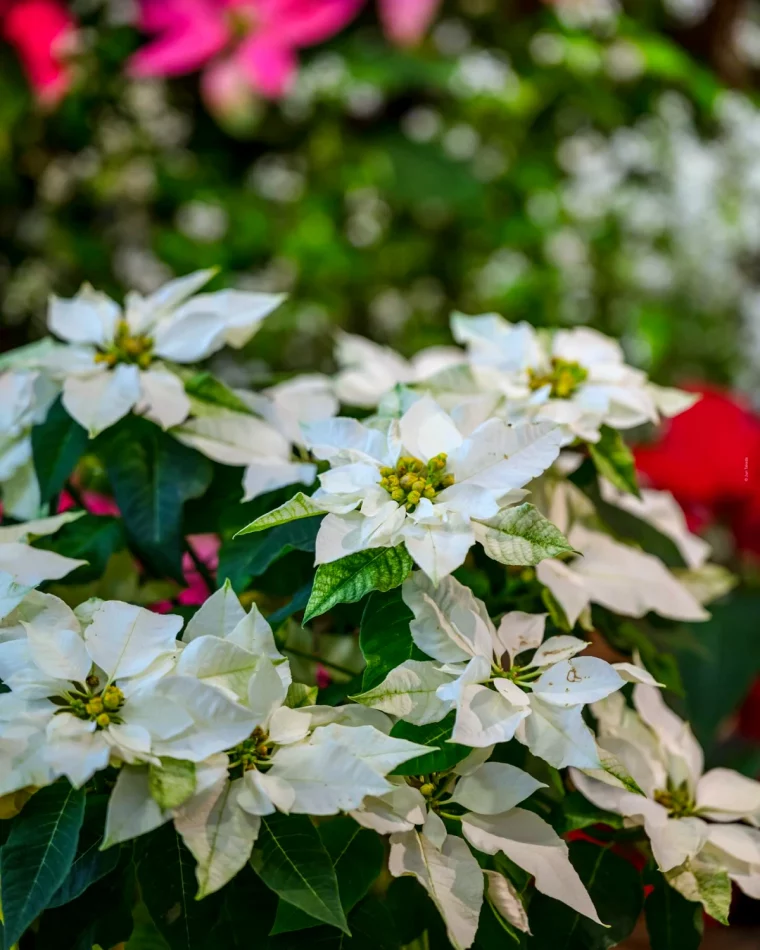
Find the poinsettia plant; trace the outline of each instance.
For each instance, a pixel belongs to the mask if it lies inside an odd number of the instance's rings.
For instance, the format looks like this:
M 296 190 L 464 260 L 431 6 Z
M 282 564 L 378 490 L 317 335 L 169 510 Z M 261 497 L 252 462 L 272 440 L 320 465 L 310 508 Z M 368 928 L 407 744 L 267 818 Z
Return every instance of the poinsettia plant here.
M 5 355 L 0 366 L 0 479 L 4 522 L 0 530 L 0 892 L 4 947 L 201 948 L 228 946 L 442 947 L 607 948 L 623 941 L 644 911 L 653 949 L 699 946 L 704 913 L 726 924 L 733 888 L 760 897 L 760 784 L 726 768 L 704 770 L 702 750 L 671 705 L 681 689 L 669 647 L 733 585 L 667 492 L 638 489 L 633 458 L 620 432 L 681 412 L 695 397 L 655 385 L 625 361 L 618 343 L 586 328 L 548 333 L 492 315 L 451 318 L 455 346 L 423 352 L 412 361 L 345 333 L 336 340 L 336 374 L 297 377 L 260 391 L 229 385 L 201 364 L 220 348 L 247 345 L 280 297 L 227 290 L 199 294 L 209 271 L 174 280 L 148 298 L 130 293 L 121 306 L 88 286 L 71 300 L 51 300 L 48 339 Z

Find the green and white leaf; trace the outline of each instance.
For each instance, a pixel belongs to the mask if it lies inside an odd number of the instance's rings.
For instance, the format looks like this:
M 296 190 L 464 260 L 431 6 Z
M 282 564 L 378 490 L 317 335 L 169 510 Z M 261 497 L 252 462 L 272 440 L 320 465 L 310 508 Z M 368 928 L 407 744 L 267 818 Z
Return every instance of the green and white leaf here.
M 261 531 L 297 520 L 317 516 L 325 513 L 323 509 L 308 496 L 299 491 L 292 499 L 272 511 L 262 515 L 236 533 L 233 537 L 239 537 L 244 535 Z
M 454 677 L 439 670 L 437 662 L 429 661 L 407 660 L 391 671 L 381 684 L 366 692 L 351 697 L 354 701 L 400 718 L 417 725 L 421 725 L 442 720 L 452 708 L 452 702 L 439 699 L 436 694 L 438 687 L 451 683 Z
M 152 763 L 149 767 L 149 785 L 151 796 L 161 809 L 172 809 L 180 807 L 192 796 L 196 788 L 196 768 L 193 762 L 165 757 L 161 759 L 161 765 L 157 766 Z
M 574 549 L 559 529 L 541 514 L 536 507 L 527 502 L 518 506 L 505 509 L 492 518 L 475 524 L 476 537 L 490 557 L 501 563 L 509 565 L 534 565 L 545 559 L 568 553 L 574 553 Z
M 600 440 L 596 443 L 588 443 L 589 452 L 599 474 L 605 478 L 620 490 L 641 497 L 638 483 L 633 455 L 623 439 L 621 433 L 617 430 L 607 426 L 602 426 Z
M 412 569 L 413 560 L 402 543 L 395 548 L 374 548 L 349 555 L 336 561 L 320 565 L 317 570 L 312 591 L 304 616 L 304 623 L 324 613 L 336 604 L 357 602 L 373 590 L 388 591 L 401 585 Z

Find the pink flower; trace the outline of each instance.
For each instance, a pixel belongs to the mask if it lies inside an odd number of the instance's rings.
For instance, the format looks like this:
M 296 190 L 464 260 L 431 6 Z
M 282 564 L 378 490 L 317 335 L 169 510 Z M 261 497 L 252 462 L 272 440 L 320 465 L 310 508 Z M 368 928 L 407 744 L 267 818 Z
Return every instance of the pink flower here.
M 135 54 L 130 65 L 131 74 L 138 76 L 168 76 L 186 73 L 205 67 L 203 78 L 204 95 L 211 105 L 228 112 L 243 104 L 252 91 L 268 98 L 278 98 L 287 91 L 296 74 L 298 49 L 322 42 L 343 28 L 358 12 L 364 0 L 140 0 L 140 26 L 148 32 L 157 34 L 157 38 Z
M 60 0 L 0 0 L 0 35 L 14 47 L 39 102 L 48 107 L 56 106 L 71 86 L 72 72 L 66 61 L 66 52 L 71 45 L 76 23 Z
M 409 46 L 417 44 L 422 38 L 435 15 L 440 4 L 440 0 L 378 0 L 380 18 L 386 34 L 391 40 L 399 45 Z

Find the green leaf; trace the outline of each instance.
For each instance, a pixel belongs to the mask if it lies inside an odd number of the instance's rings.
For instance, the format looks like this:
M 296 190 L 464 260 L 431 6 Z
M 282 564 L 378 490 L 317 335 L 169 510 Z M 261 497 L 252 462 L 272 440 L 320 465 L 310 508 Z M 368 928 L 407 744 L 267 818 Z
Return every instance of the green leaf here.
M 311 593 L 312 585 L 309 583 L 295 592 L 291 600 L 281 608 L 268 615 L 267 620 L 274 631 L 294 614 L 301 610 L 305 609 Z
M 173 825 L 169 824 L 138 840 L 136 860 L 138 881 L 143 900 L 155 925 L 173 950 L 208 950 L 208 940 L 216 923 L 219 909 L 216 895 L 201 901 L 195 901 L 197 886 L 195 871 L 195 861 L 175 831 Z
M 661 873 L 653 868 L 648 870 L 646 881 L 654 888 L 645 901 L 644 908 L 648 933 L 652 950 L 698 950 L 702 942 L 703 930 L 703 919 L 701 905 L 688 900 L 671 887 Z
M 80 831 L 76 856 L 65 879 L 48 904 L 48 909 L 58 907 L 77 899 L 87 889 L 115 869 L 120 857 L 120 847 L 114 847 L 104 851 L 100 850 L 103 838 L 108 800 L 108 796 L 91 792 L 86 796 L 84 821 Z
M 149 770 L 149 785 L 151 796 L 162 809 L 172 809 L 180 807 L 193 795 L 196 787 L 196 768 L 194 763 L 189 761 L 165 757 L 161 761 L 160 767 L 150 763 Z
M 236 591 L 241 592 L 248 586 L 253 578 L 261 575 L 274 563 L 292 551 L 314 551 L 317 532 L 320 526 L 318 520 L 298 521 L 281 525 L 264 534 L 260 534 L 250 537 L 238 537 L 224 541 L 220 547 L 218 576 L 220 581 L 228 578 Z
M 306 815 L 286 815 L 279 813 L 262 818 L 260 834 L 251 859 L 251 865 L 267 886 L 283 899 L 318 920 L 337 927 L 349 935 L 348 925 L 340 900 L 337 878 L 333 864 L 316 829 Z
M 229 388 L 208 371 L 201 371 L 190 376 L 184 380 L 185 391 L 194 398 L 213 405 L 248 415 L 256 415 L 249 406 Z
M 404 603 L 400 587 L 388 592 L 374 592 L 370 595 L 362 616 L 360 630 L 360 647 L 366 662 L 363 678 L 362 689 L 366 692 L 382 682 L 390 671 L 409 659 L 423 660 L 428 658 L 415 645 L 410 632 L 410 622 L 413 618 L 412 612 Z
M 596 443 L 588 443 L 589 452 L 599 474 L 610 482 L 618 489 L 640 497 L 640 493 L 633 456 L 619 431 L 607 426 L 602 426 L 600 440 Z
M 302 683 L 297 683 L 291 682 L 288 687 L 285 703 L 289 708 L 297 708 L 315 705 L 317 701 L 318 691 L 318 686 L 308 686 Z
M 451 737 L 455 716 L 453 712 L 440 722 L 419 726 L 401 721 L 397 722 L 391 730 L 391 736 L 429 746 L 438 747 L 429 753 L 413 758 L 398 766 L 391 774 L 396 775 L 422 775 L 449 769 L 465 758 L 473 749 L 448 741 Z
M 36 547 L 54 551 L 66 556 L 89 562 L 66 576 L 65 584 L 82 583 L 102 577 L 111 556 L 126 547 L 126 538 L 123 523 L 119 518 L 105 515 L 83 514 L 79 519 L 63 526 L 54 536 L 44 537 L 35 543 Z
M 668 871 L 665 875 L 668 884 L 675 889 L 686 899 L 691 902 L 699 903 L 709 915 L 722 924 L 728 925 L 732 893 L 732 885 L 727 873 L 722 867 L 695 858 L 686 861 L 683 865 Z
M 318 831 L 327 852 L 334 865 L 342 907 L 346 914 L 363 898 L 381 871 L 384 863 L 385 851 L 382 839 L 375 833 L 358 825 L 353 819 L 347 816 L 340 816 L 319 826 Z M 277 915 L 271 933 L 275 934 L 305 929 L 319 925 L 320 921 L 310 916 L 287 901 L 281 900 L 278 906 Z
M 125 950 L 169 950 L 169 946 L 150 916 L 145 904 L 139 903 L 134 911 L 134 928 L 125 946 Z
M 37 792 L 13 821 L 8 839 L 0 850 L 0 899 L 4 920 L 4 937 L 6 950 L 10 950 L 29 926 L 46 907 L 64 881 L 72 866 L 76 853 L 79 834 L 84 818 L 85 792 L 74 789 L 66 782 L 60 781 Z
M 598 824 L 602 824 L 612 828 L 618 829 L 623 827 L 623 819 L 619 815 L 600 809 L 578 792 L 572 792 L 563 798 L 557 821 L 552 823 L 558 834 L 563 835 L 571 831 L 583 829 Z
M 87 451 L 89 439 L 87 431 L 69 416 L 59 396 L 52 405 L 44 422 L 32 428 L 31 436 L 34 465 L 40 488 L 41 502 L 46 503 L 61 490 L 81 457 Z
M 324 613 L 336 604 L 357 602 L 373 590 L 388 591 L 399 586 L 407 577 L 413 566 L 413 560 L 402 543 L 395 548 L 374 548 L 352 554 L 333 562 L 318 566 L 311 595 L 304 616 L 304 623 Z
M 182 529 L 183 504 L 188 500 L 200 496 L 207 489 L 214 471 L 211 462 L 195 451 L 186 447 L 148 421 L 137 417 L 129 417 L 99 437 L 96 447 L 102 456 L 113 491 L 131 540 L 139 552 L 158 572 L 182 581 L 183 534 Z
M 326 513 L 310 497 L 299 491 L 293 498 L 277 508 L 257 518 L 247 526 L 238 531 L 234 537 L 238 537 L 288 523 L 292 521 L 311 517 Z
M 518 506 L 505 509 L 494 517 L 479 523 L 480 527 L 476 527 L 476 537 L 482 544 L 489 557 L 505 565 L 534 565 L 547 558 L 552 558 L 564 553 L 573 553 L 573 549 L 562 533 L 531 504 L 525 503 Z
M 600 918 L 607 926 L 602 927 L 566 905 L 537 892 L 530 903 L 529 914 L 533 939 L 529 945 L 536 950 L 605 950 L 620 943 L 632 932 L 642 909 L 642 889 L 640 876 L 631 863 L 614 853 L 611 848 L 599 847 L 588 842 L 576 841 L 569 844 L 570 859 L 589 893 Z

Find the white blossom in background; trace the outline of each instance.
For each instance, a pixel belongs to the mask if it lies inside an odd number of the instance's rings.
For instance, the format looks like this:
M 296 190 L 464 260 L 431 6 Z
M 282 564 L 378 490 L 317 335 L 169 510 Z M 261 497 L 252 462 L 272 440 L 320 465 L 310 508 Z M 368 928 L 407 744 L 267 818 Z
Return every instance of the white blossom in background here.
M 425 746 L 387 736 L 392 722 L 386 717 L 358 709 L 345 716 L 341 707 L 291 706 L 287 703 L 291 676 L 288 661 L 278 652 L 271 629 L 254 605 L 247 615 L 228 584 L 209 598 L 187 626 L 184 648 L 174 669 L 175 677 L 200 683 L 245 713 L 245 733 L 217 750 L 226 753 L 206 758 L 184 802 L 172 808 L 161 804 L 152 793 L 150 772 L 144 768 L 123 768 L 109 804 L 105 841 L 109 845 L 149 832 L 171 819 L 196 859 L 199 898 L 220 888 L 246 864 L 259 832 L 261 818 L 277 811 L 327 816 L 359 807 L 366 795 L 381 795 L 392 788 L 384 776 L 402 762 L 429 749 Z
M 461 565 L 475 540 L 488 530 L 483 524 L 526 494 L 522 486 L 548 468 L 558 455 L 561 432 L 550 423 L 512 427 L 497 419 L 490 419 L 465 439 L 451 418 L 429 397 L 420 398 L 398 419 L 380 419 L 372 428 L 348 417 L 304 425 L 305 441 L 315 458 L 330 461 L 330 469 L 319 476 L 320 487 L 311 498 L 314 509 L 329 512 L 320 527 L 316 543 L 316 564 L 325 564 L 357 551 L 405 543 L 409 554 L 435 582 Z
M 85 285 L 75 297 L 67 300 L 51 297 L 47 327 L 57 337 L 70 345 L 54 349 L 41 363 L 39 367 L 63 384 L 63 403 L 68 413 L 94 436 L 133 410 L 166 428 L 182 423 L 191 409 L 181 378 L 172 370 L 172 364 L 191 364 L 201 361 L 224 346 L 241 347 L 255 334 L 262 319 L 283 302 L 282 295 L 227 290 L 197 294 L 198 290 L 214 276 L 215 270 L 203 270 L 172 281 L 145 297 L 133 291 L 127 295 L 124 309 L 105 295 Z
M 31 427 L 44 421 L 48 411 L 57 393 L 57 387 L 43 375 L 33 370 L 11 369 L 0 373 L 0 491 L 2 498 L 3 510 L 7 516 L 21 520 L 26 520 L 36 517 L 40 511 L 40 492 L 32 458 Z
M 339 370 L 335 378 L 335 393 L 343 405 L 375 409 L 383 396 L 398 384 L 423 384 L 441 371 L 464 362 L 464 354 L 456 347 L 438 346 L 421 350 L 409 361 L 395 351 L 362 337 L 340 331 L 337 336 L 335 355 Z
M 620 689 L 626 681 L 655 682 L 646 671 L 624 663 L 612 665 L 596 657 L 577 657 L 590 644 L 572 636 L 554 636 L 543 641 L 546 615 L 514 611 L 505 613 L 497 627 L 490 619 L 483 602 L 453 577 L 446 577 L 436 586 L 421 572 L 415 572 L 404 583 L 401 595 L 415 617 L 409 625 L 413 641 L 432 660 L 409 660 L 396 667 L 376 688 L 353 698 L 367 705 L 419 725 L 441 720 L 453 709 L 457 710 L 451 741 L 476 748 L 487 748 L 516 737 L 538 756 L 558 768 L 571 764 L 589 767 L 599 763 L 594 738 L 582 716 L 582 708 Z
M 515 807 L 544 785 L 527 773 L 509 764 L 486 761 L 491 750 L 473 753 L 446 773 L 395 780 L 391 791 L 382 796 L 368 797 L 361 808 L 351 814 L 361 825 L 390 836 L 389 871 L 395 877 L 412 875 L 422 884 L 443 917 L 452 946 L 464 950 L 474 943 L 485 893 L 498 913 L 521 932 L 529 932 L 527 913 L 518 892 L 506 877 L 494 870 L 482 870 L 468 845 L 487 855 L 501 853 L 534 877 L 535 889 L 562 902 L 593 921 L 600 922 L 589 895 L 568 858 L 567 846 L 546 821 L 528 810 Z M 460 821 L 463 838 L 447 832 L 442 816 Z
M 760 897 L 760 783 L 729 769 L 717 768 L 704 772 L 703 752 L 689 725 L 668 708 L 657 689 L 638 684 L 633 691 L 634 710 L 627 706 L 622 696 L 612 696 L 592 708 L 598 720 L 598 740 L 602 750 L 620 762 L 639 790 L 632 790 L 607 772 L 570 770 L 577 788 L 597 806 L 625 817 L 627 826 L 643 826 L 649 838 L 657 865 L 674 887 L 690 900 L 701 901 L 712 915 L 725 920 L 732 892 L 726 876 L 751 897 Z
M 578 438 L 591 442 L 599 441 L 602 425 L 624 429 L 659 420 L 660 414 L 673 415 L 689 407 L 696 397 L 679 391 L 656 386 L 648 381 L 645 373 L 626 364 L 621 347 L 617 342 L 588 327 L 557 331 L 551 335 L 537 330 L 527 323 L 512 324 L 495 313 L 472 317 L 454 313 L 452 317 L 452 331 L 456 340 L 466 346 L 473 373 L 481 388 L 499 394 L 505 402 L 504 411 L 510 421 L 548 421 L 562 427 L 565 445 Z
M 300 424 L 331 418 L 337 413 L 338 405 L 331 380 L 317 373 L 298 377 L 258 393 L 242 390 L 234 390 L 242 405 L 238 411 L 194 399 L 190 400 L 192 417 L 172 430 L 172 434 L 180 441 L 221 464 L 246 467 L 243 478 L 244 502 L 265 493 L 296 483 L 311 485 L 316 477 L 317 467 L 308 456 Z

